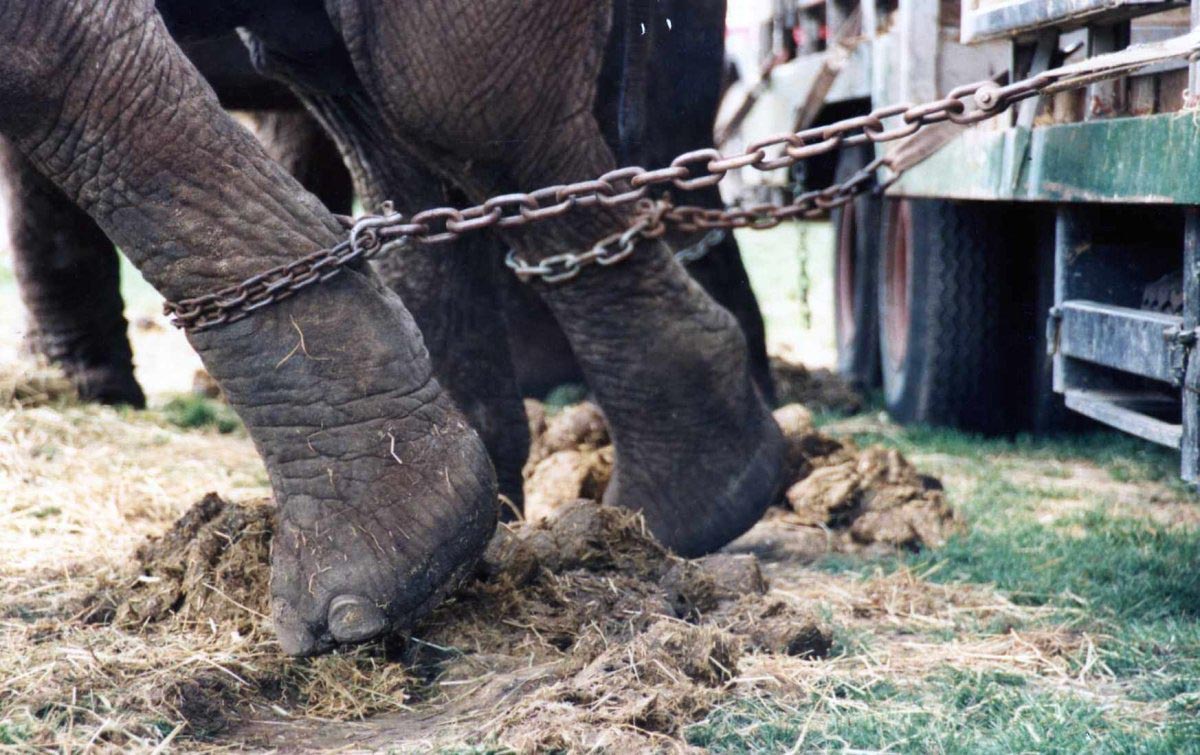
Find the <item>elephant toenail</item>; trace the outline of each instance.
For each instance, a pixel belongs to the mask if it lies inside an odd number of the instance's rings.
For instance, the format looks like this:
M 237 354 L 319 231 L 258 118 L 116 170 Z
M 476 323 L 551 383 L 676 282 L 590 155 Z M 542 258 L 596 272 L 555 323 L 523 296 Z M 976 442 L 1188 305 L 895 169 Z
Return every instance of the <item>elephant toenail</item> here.
M 343 595 L 332 599 L 329 610 L 329 630 L 335 640 L 344 643 L 362 642 L 377 636 L 387 628 L 387 622 L 383 612 L 373 603 L 359 596 Z

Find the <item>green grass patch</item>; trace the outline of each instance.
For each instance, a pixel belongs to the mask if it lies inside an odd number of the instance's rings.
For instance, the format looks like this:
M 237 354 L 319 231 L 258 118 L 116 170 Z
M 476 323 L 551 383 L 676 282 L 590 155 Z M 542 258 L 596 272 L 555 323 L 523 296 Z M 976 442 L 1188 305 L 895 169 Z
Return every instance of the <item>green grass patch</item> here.
M 1164 721 L 1143 720 L 1065 691 L 1047 689 L 1018 674 L 948 669 L 903 690 L 883 683 L 865 689 L 834 683 L 801 704 L 789 705 L 771 700 L 743 700 L 718 709 L 686 732 L 688 743 L 718 753 L 839 752 L 848 750 L 905 753 L 944 753 L 948 755 L 1005 754 L 1019 752 L 1056 753 L 1200 753 L 1200 728 L 1192 717 L 1176 716 Z
M 585 384 L 577 383 L 566 383 L 556 387 L 544 398 L 543 403 L 547 415 L 552 416 L 568 407 L 587 400 L 589 393 L 589 389 Z
M 907 454 L 943 454 L 974 462 L 992 463 L 997 456 L 1019 457 L 1023 461 L 1045 462 L 1089 461 L 1107 470 L 1115 482 L 1160 482 L 1175 485 L 1179 493 L 1187 489 L 1178 480 L 1179 466 L 1178 453 L 1157 445 L 1113 431 L 1098 431 L 1076 435 L 1041 437 L 1022 435 L 1010 439 L 980 436 L 948 429 L 913 426 L 888 435 L 870 433 L 856 434 L 854 439 L 861 444 L 878 443 L 897 448 Z M 1051 468 L 1048 477 L 1063 477 Z
M 29 739 L 30 735 L 28 727 L 22 724 L 13 723 L 6 721 L 0 721 L 0 746 L 18 746 L 22 745 Z
M 931 580 L 993 583 L 1018 603 L 1038 605 L 1052 604 L 1084 610 L 1093 617 L 1104 620 L 1145 621 L 1200 617 L 1200 532 L 1168 528 L 1147 521 L 1108 517 L 1103 512 L 1092 511 L 1077 515 L 1066 516 L 1049 525 L 1018 519 L 1001 528 L 974 525 L 967 534 L 951 539 L 944 548 L 915 557 L 917 568 L 940 567 L 932 572 Z
M 231 433 L 242 429 L 242 423 L 235 413 L 225 403 L 202 397 L 186 395 L 173 398 L 162 408 L 163 415 L 170 424 L 186 429 L 212 428 L 223 434 Z
M 859 437 L 861 442 L 878 442 L 914 456 L 939 454 L 943 464 L 973 479 L 951 501 L 969 521 L 967 531 L 950 539 L 942 549 L 867 561 L 851 556 L 832 556 L 818 565 L 827 571 L 863 575 L 905 566 L 939 583 L 992 584 L 1016 604 L 1052 608 L 1036 621 L 1086 632 L 1094 638 L 1101 666 L 1119 679 L 1130 701 L 1163 702 L 1181 720 L 1200 721 L 1200 531 L 1112 513 L 1103 491 L 1077 490 L 1071 495 L 1033 479 L 1029 484 L 1010 479 L 1008 472 L 1033 461 L 1092 462 L 1108 469 L 1113 478 L 1156 482 L 1176 479 L 1177 459 L 1173 454 L 1123 436 L 1103 432 L 1074 438 L 995 440 L 942 430 L 915 428 L 893 434 Z M 1159 752 L 1180 744 L 1179 726 L 1156 734 L 1143 748 L 1113 729 L 1085 749 L 1091 751 Z M 1048 521 L 1041 517 L 1057 500 L 1092 496 L 1096 505 L 1082 511 L 1066 512 Z M 1071 751 L 1049 739 L 1043 746 L 1031 740 L 999 738 L 1010 746 L 1038 751 Z M 854 635 L 841 643 L 844 654 L 859 654 L 871 645 L 871 637 Z M 960 627 L 985 634 L 1004 633 L 1012 628 L 1007 618 L 992 625 Z M 1069 706 L 1059 711 L 1068 730 L 1082 721 Z M 964 747 L 979 744 L 962 738 L 952 740 Z M 1176 491 L 1182 496 L 1190 495 L 1180 484 Z
M 951 538 L 944 548 L 905 558 L 884 558 L 884 566 L 905 563 L 939 582 L 991 583 L 1021 604 L 1058 606 L 1100 621 L 1148 622 L 1200 618 L 1200 531 L 1181 527 L 1173 528 L 1147 520 L 1113 516 L 1102 508 L 1064 515 L 1047 524 L 1032 515 L 1038 502 L 1069 497 L 1038 483 L 1024 484 L 1008 479 L 1009 459 L 1063 461 L 1089 460 L 1111 469 L 1116 464 L 1128 476 L 1147 482 L 1176 476 L 1176 457 L 1132 438 L 1106 433 L 1059 439 L 989 439 L 941 429 L 910 428 L 893 435 L 864 435 L 858 441 L 896 447 L 908 455 L 935 454 L 950 456 L 976 479 L 967 492 L 951 501 L 970 522 L 966 533 Z M 827 570 L 869 572 L 881 564 L 843 557 L 827 559 L 820 565 Z

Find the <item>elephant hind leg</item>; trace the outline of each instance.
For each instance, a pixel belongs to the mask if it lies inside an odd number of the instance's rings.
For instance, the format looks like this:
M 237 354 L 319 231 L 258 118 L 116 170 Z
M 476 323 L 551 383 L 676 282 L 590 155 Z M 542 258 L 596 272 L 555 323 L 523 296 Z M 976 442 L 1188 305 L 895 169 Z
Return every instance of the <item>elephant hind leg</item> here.
M 29 318 L 29 336 L 34 349 L 62 368 L 83 400 L 145 407 L 145 397 L 134 376 L 132 357 L 119 287 L 119 262 L 114 246 L 96 224 L 45 178 L 7 142 L 0 138 L 0 182 L 8 208 L 8 234 L 21 296 Z

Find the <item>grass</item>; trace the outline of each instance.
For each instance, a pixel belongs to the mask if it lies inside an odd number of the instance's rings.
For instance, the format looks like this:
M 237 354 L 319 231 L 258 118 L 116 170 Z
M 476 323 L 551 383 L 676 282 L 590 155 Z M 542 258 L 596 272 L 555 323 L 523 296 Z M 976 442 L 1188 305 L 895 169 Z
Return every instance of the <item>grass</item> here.
M 200 396 L 185 395 L 172 398 L 162 408 L 163 415 L 170 424 L 183 429 L 193 429 L 212 428 L 223 435 L 244 429 L 241 421 L 231 408 L 225 403 Z
M 1105 753 L 1200 753 L 1200 528 L 1200 509 L 1192 492 L 1176 482 L 1177 457 L 1154 446 L 1108 432 L 1061 439 L 985 439 L 951 431 L 881 425 L 855 434 L 858 441 L 896 447 L 927 469 L 936 467 L 970 526 L 937 551 L 872 559 L 832 556 L 816 565 L 832 577 L 868 583 L 883 574 L 916 575 L 920 582 L 954 589 L 989 585 L 1019 611 L 959 620 L 944 628 L 906 627 L 900 631 L 947 643 L 1049 634 L 1065 645 L 1056 673 L 1031 673 L 1019 663 L 1000 670 L 977 667 L 968 656 L 951 654 L 941 669 L 885 674 L 882 683 L 845 684 L 856 677 L 844 670 L 797 702 L 763 694 L 723 706 L 686 732 L 689 743 L 721 753 L 836 751 L 848 750 L 926 753 L 1092 752 Z M 849 622 L 836 631 L 839 661 L 861 671 L 885 657 L 899 639 L 885 624 Z
M 974 673 L 948 669 L 926 678 L 914 688 L 830 689 L 807 705 L 791 706 L 768 700 L 750 700 L 721 710 L 687 732 L 688 743 L 718 753 L 757 753 L 846 751 L 982 755 L 988 753 L 1200 753 L 1200 730 L 1194 720 L 1175 720 L 1145 727 L 1094 704 L 1087 696 L 1042 690 L 1023 676 L 1006 673 Z

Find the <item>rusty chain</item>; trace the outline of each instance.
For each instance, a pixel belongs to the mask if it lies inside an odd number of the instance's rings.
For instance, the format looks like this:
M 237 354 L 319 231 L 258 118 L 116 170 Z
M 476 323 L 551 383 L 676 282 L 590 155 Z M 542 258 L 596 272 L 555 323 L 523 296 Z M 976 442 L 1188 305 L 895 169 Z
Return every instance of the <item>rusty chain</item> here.
M 864 115 L 792 133 L 779 134 L 755 142 L 739 154 L 727 156 L 712 148 L 692 151 L 676 157 L 668 167 L 652 170 L 636 167 L 618 168 L 592 180 L 497 196 L 470 208 L 439 207 L 406 216 L 387 206 L 354 222 L 347 239 L 330 249 L 318 251 L 213 293 L 163 305 L 175 326 L 197 331 L 242 319 L 313 284 L 328 280 L 353 262 L 375 258 L 404 245 L 450 243 L 465 234 L 488 229 L 510 229 L 560 217 L 577 208 L 636 206 L 637 221 L 628 229 L 603 240 L 586 252 L 559 254 L 529 264 L 512 251 L 505 262 L 523 281 L 538 278 L 549 284 L 571 280 L 589 265 L 611 266 L 631 256 L 639 239 L 661 237 L 668 225 L 684 232 L 773 228 L 786 220 L 817 217 L 870 189 L 884 190 L 898 179 L 902 169 L 876 184 L 878 170 L 895 168 L 887 156 L 878 157 L 842 183 L 798 194 L 789 204 L 762 204 L 724 209 L 678 206 L 650 197 L 650 188 L 670 186 L 684 192 L 714 186 L 729 172 L 749 167 L 766 172 L 791 167 L 800 161 L 859 144 L 889 142 L 909 137 L 928 125 L 946 122 L 968 125 L 993 117 L 1026 99 L 1121 76 L 1152 63 L 1174 58 L 1194 58 L 1200 50 L 1200 31 L 1158 43 L 1144 45 L 1053 69 L 1004 86 L 991 79 L 957 87 L 940 99 L 918 105 L 904 104 L 884 106 Z

